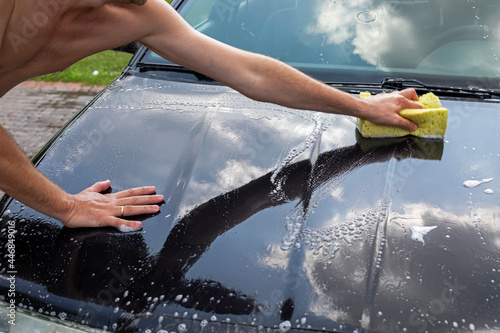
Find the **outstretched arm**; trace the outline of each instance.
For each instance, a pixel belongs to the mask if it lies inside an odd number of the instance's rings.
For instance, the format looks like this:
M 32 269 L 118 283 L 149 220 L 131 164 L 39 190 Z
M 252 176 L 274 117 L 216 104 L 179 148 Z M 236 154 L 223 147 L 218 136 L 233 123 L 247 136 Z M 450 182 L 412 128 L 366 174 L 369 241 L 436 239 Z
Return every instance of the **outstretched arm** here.
M 69 194 L 47 178 L 42 173 L 36 169 L 2 127 L 0 125 L 0 188 L 8 194 L 28 206 L 38 211 L 61 221 L 68 227 L 91 227 L 110 226 L 117 227 L 124 226 L 138 229 L 142 222 L 125 220 L 120 217 L 155 213 L 159 211 L 158 203 L 163 202 L 163 195 L 149 195 L 155 192 L 154 187 L 143 187 L 106 195 L 100 194 L 111 186 L 109 181 L 99 182 L 75 195 Z
M 217 41 L 198 32 L 187 24 L 165 1 L 152 0 L 145 6 L 149 6 L 147 16 L 151 26 L 151 32 L 140 41 L 162 56 L 176 63 L 204 74 L 233 88 L 253 99 L 266 102 L 270 102 L 293 108 L 348 115 L 364 118 L 379 124 L 398 126 L 410 130 L 416 130 L 417 126 L 398 114 L 404 108 L 421 108 L 420 105 L 411 101 L 419 98 L 413 89 L 375 96 L 378 98 L 363 100 L 322 83 L 275 59 L 235 48 Z

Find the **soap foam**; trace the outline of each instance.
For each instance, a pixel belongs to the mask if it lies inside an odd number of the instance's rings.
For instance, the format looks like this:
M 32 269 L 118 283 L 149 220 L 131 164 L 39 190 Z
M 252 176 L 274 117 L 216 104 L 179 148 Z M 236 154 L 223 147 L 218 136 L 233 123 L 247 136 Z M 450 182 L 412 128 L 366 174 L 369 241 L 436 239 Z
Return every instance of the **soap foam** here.
M 126 233 L 136 231 L 141 229 L 141 227 L 137 228 L 127 226 L 122 224 L 118 228 L 120 232 Z
M 412 240 L 421 242 L 425 244 L 423 237 L 428 233 L 434 229 L 438 227 L 436 226 L 427 226 L 429 227 L 423 226 L 412 226 L 414 227 L 410 227 L 411 234 L 411 238 Z
M 484 183 L 488 183 L 492 181 L 493 181 L 494 178 L 485 178 L 487 179 L 477 180 L 468 180 L 463 182 L 463 186 L 467 188 L 474 188 Z

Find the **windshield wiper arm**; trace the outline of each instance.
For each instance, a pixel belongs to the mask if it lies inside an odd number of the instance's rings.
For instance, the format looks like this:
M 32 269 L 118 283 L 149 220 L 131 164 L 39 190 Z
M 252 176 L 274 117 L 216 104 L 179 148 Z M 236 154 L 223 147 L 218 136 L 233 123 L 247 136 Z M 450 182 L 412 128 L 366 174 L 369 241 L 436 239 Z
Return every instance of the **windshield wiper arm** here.
M 441 96 L 473 98 L 484 99 L 490 99 L 493 97 L 500 97 L 500 91 L 476 88 L 448 87 L 428 84 L 416 79 L 392 78 L 388 77 L 382 81 L 381 88 L 386 89 L 402 90 L 408 88 L 413 88 L 418 91 L 431 91 Z

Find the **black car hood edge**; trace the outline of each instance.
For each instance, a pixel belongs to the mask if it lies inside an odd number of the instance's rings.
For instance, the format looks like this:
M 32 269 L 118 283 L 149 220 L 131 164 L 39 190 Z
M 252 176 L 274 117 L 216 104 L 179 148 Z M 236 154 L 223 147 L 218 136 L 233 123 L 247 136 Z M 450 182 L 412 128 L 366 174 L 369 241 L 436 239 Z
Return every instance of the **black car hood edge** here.
M 144 229 L 125 234 L 113 229 L 67 229 L 57 222 L 14 201 L 3 203 L 2 238 L 6 239 L 8 222 L 16 224 L 17 306 L 47 314 L 64 312 L 71 319 L 95 327 L 126 331 L 153 329 L 201 331 L 213 327 L 215 331 L 269 329 L 284 332 L 322 330 L 348 332 L 360 330 L 375 332 L 464 329 L 488 327 L 491 332 L 500 330 L 500 275 L 498 213 L 500 134 L 498 104 L 443 99 L 442 104 L 450 110 L 447 135 L 443 141 L 408 138 L 389 140 L 366 140 L 358 136 L 353 118 L 289 109 L 250 100 L 224 86 L 165 81 L 128 75 L 117 81 L 67 127 L 39 157 L 38 168 L 65 189 L 73 194 L 99 180 L 110 178 L 114 191 L 140 185 L 153 185 L 167 198 L 158 215 L 143 217 Z M 7 277 L 7 246 L 0 251 L 2 276 Z M 7 302 L 8 283 L 2 277 L 0 291 Z

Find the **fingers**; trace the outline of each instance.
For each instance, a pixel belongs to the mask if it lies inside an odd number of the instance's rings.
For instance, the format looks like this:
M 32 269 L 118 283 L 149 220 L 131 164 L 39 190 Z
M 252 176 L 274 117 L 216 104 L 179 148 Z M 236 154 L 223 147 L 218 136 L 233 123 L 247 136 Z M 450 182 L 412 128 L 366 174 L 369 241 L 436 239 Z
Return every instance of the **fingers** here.
M 371 104 L 371 112 L 366 118 L 377 124 L 383 125 L 396 126 L 409 131 L 415 131 L 419 128 L 416 124 L 405 118 L 400 115 L 401 110 L 409 108 L 418 109 L 423 107 L 412 100 L 418 100 L 418 96 L 414 89 L 404 89 L 406 90 L 383 94 L 379 94 L 371 98 L 364 100 Z
M 164 199 L 163 195 L 143 195 L 141 196 L 136 196 L 124 198 L 116 200 L 116 204 L 121 206 L 125 206 L 148 205 L 161 203 Z
M 415 102 L 409 101 L 411 100 L 406 100 L 403 104 L 403 110 L 404 108 L 413 109 L 420 109 L 424 107 L 422 105 Z
M 411 88 L 396 92 L 405 97 L 402 101 L 401 109 L 419 109 L 424 108 L 419 104 L 413 101 L 418 101 L 418 96 L 415 90 Z M 400 120 L 399 127 L 400 127 L 409 131 L 415 131 L 419 128 L 416 124 L 405 118 L 400 116 Z M 397 113 L 399 114 L 401 110 Z
M 114 194 L 113 195 L 114 197 L 118 199 L 122 198 L 138 196 L 151 194 L 155 192 L 156 190 L 154 186 L 143 186 L 145 187 L 141 187 L 133 188 L 121 191 Z
M 131 205 L 127 206 L 122 206 L 118 207 L 116 216 L 119 217 L 135 216 L 139 215 L 152 214 L 157 213 L 160 209 L 161 208 L 157 205 L 136 205 L 132 206 Z
M 417 130 L 418 128 L 418 126 L 414 123 L 407 119 L 403 117 L 399 116 L 400 120 L 398 125 L 397 126 L 412 132 Z
M 145 205 L 143 206 L 121 206 L 119 216 L 121 217 L 130 216 L 134 216 L 148 214 L 153 214 L 159 211 L 160 207 L 157 205 Z M 108 226 L 116 227 L 118 229 L 122 232 L 130 232 L 135 231 L 142 228 L 142 223 L 139 221 L 128 221 L 117 217 L 110 220 L 110 224 Z
M 110 184 L 109 180 L 101 182 L 98 182 L 81 192 L 72 196 L 74 203 L 66 215 L 61 220 L 65 226 L 73 228 L 78 227 L 109 227 L 124 228 L 128 231 L 139 229 L 143 224 L 139 221 L 131 221 L 125 220 L 122 218 L 132 216 L 154 214 L 160 211 L 160 204 L 164 199 L 163 195 L 151 194 L 155 192 L 155 186 L 148 186 L 129 189 L 113 194 L 103 194 L 102 192 L 109 188 Z
M 409 88 L 396 92 L 403 96 L 407 99 L 417 101 L 419 98 L 417 92 L 413 88 Z
M 413 101 L 409 99 L 405 98 L 404 100 L 403 98 L 402 106 L 403 110 L 404 108 L 415 109 L 420 109 L 424 107 L 420 104 Z
M 124 190 L 115 194 L 111 194 L 108 196 L 113 196 L 116 200 L 115 202 L 119 209 L 117 216 L 131 216 L 147 214 L 153 214 L 161 210 L 157 204 L 161 203 L 164 199 L 163 195 L 152 195 L 155 191 L 155 186 L 144 186 L 146 187 L 141 187 Z

